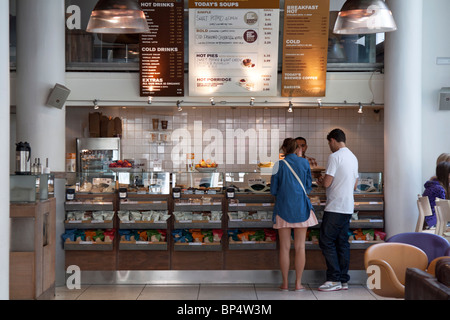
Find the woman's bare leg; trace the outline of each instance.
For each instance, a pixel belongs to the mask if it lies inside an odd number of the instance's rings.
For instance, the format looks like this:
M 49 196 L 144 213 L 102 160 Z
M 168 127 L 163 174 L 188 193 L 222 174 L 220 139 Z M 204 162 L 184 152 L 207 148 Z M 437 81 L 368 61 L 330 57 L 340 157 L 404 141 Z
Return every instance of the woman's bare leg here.
M 305 244 L 307 228 L 294 228 L 294 240 L 295 258 L 294 262 L 295 262 L 296 277 L 295 284 L 295 290 L 304 288 L 301 283 L 302 276 L 304 269 L 306 260 L 305 255 Z
M 278 230 L 280 245 L 279 262 L 282 275 L 282 282 L 281 289 L 288 289 L 288 277 L 290 262 L 289 256 L 291 243 L 291 228 L 280 228 Z

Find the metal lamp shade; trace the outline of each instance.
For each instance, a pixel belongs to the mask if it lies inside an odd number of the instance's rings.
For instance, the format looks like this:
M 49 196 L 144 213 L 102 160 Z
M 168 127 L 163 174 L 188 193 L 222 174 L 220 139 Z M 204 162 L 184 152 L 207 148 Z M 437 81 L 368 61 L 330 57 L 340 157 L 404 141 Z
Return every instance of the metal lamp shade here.
M 336 34 L 369 34 L 395 31 L 397 27 L 393 17 L 392 13 L 383 0 L 347 0 L 339 13 L 333 31 Z
M 149 29 L 145 15 L 140 6 L 136 0 L 99 0 L 91 14 L 90 20 L 89 20 L 86 31 L 96 33 L 119 34 L 123 34 L 144 33 L 149 31 Z

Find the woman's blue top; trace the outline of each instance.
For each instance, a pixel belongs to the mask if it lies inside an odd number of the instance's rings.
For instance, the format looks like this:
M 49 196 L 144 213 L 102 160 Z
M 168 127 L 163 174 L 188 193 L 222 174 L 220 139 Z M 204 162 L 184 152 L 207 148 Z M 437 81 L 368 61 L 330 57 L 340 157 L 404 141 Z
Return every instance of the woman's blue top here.
M 308 220 L 312 206 L 311 202 L 298 181 L 289 168 L 283 161 L 278 161 L 274 166 L 271 181 L 270 191 L 276 198 L 273 214 L 273 222 L 276 222 L 276 215 L 278 215 L 287 222 L 292 223 L 304 222 Z M 312 189 L 312 180 L 310 166 L 308 160 L 293 154 L 287 154 L 285 159 L 296 173 L 301 180 L 306 191 L 309 195 Z

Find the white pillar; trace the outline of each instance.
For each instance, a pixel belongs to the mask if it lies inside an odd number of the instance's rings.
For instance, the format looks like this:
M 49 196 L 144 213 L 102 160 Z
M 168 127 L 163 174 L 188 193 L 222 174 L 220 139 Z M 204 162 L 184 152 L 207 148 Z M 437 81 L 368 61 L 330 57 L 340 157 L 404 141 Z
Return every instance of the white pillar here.
M 46 102 L 50 92 L 56 83 L 65 84 L 65 24 L 64 1 L 46 0 L 17 0 L 17 80 L 16 84 L 17 124 L 17 141 L 26 141 L 30 143 L 32 160 L 39 157 L 45 166 L 45 159 L 48 158 L 51 171 L 65 172 L 65 106 L 63 109 L 47 106 Z
M 421 193 L 423 183 L 421 171 L 421 159 L 422 141 L 421 137 L 422 81 L 422 13 L 423 4 L 422 0 L 388 0 L 386 2 L 392 11 L 398 27 L 397 31 L 386 34 L 385 53 L 385 136 L 385 218 L 388 237 L 399 233 L 414 231 L 418 215 L 417 202 L 417 194 Z
M 10 240 L 9 195 L 9 162 L 5 159 L 9 159 L 10 141 L 10 84 L 9 61 L 10 56 L 9 49 L 9 1 L 0 1 L 0 147 L 4 161 L 2 166 L 0 166 L 0 195 L 0 279 L 0 300 L 5 300 L 9 299 L 9 262 Z
M 55 174 L 56 221 L 57 225 L 56 232 L 57 246 L 55 256 L 55 278 L 56 285 L 61 285 L 61 281 L 64 281 L 64 252 L 60 245 L 60 236 L 64 218 L 64 178 L 57 174 L 65 172 L 65 106 L 61 109 L 45 105 L 48 97 L 56 83 L 65 85 L 65 16 L 64 1 L 58 0 L 16 0 L 17 12 L 17 61 L 16 84 L 16 140 L 30 142 L 32 161 L 36 158 L 40 158 L 43 165 L 45 165 L 45 159 L 48 158 L 51 172 Z

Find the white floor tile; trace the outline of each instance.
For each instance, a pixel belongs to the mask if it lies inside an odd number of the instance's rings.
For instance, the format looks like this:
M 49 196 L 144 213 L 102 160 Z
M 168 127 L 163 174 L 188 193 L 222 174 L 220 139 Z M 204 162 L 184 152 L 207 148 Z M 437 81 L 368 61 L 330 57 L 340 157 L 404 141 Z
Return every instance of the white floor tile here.
M 147 285 L 142 291 L 137 300 L 197 300 L 198 298 L 200 285 Z
M 272 285 L 255 285 L 256 292 L 258 300 L 317 300 L 309 286 L 305 285 L 306 291 L 299 292 L 295 292 L 291 287 L 289 291 L 280 291 L 278 286 Z
M 317 299 L 318 300 L 376 300 L 376 298 L 370 293 L 368 289 L 361 285 L 349 285 L 349 290 L 343 290 L 328 292 L 319 291 L 317 288 L 313 288 L 313 292 Z
M 139 296 L 143 289 L 144 289 L 145 285 L 91 285 L 76 299 L 81 300 L 136 300 Z
M 239 285 L 208 285 L 200 284 L 199 300 L 257 300 L 255 288 L 253 284 L 245 285 L 247 284 Z

